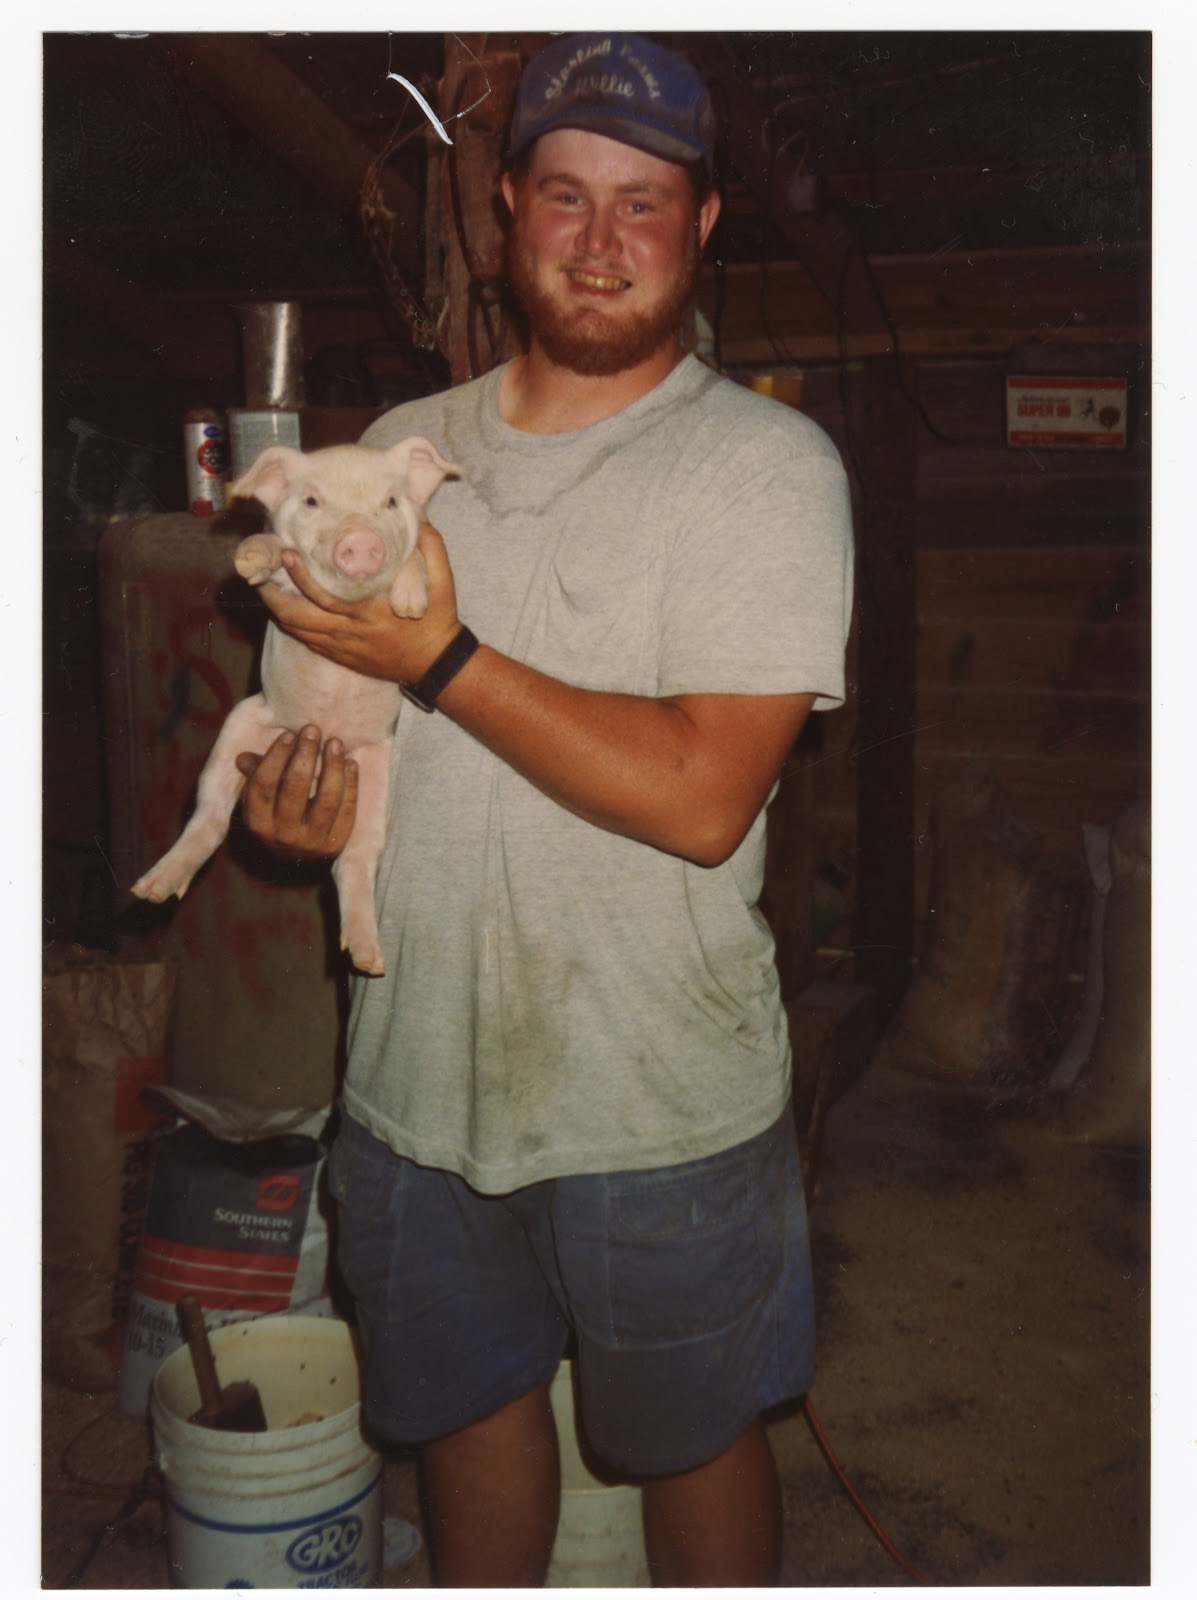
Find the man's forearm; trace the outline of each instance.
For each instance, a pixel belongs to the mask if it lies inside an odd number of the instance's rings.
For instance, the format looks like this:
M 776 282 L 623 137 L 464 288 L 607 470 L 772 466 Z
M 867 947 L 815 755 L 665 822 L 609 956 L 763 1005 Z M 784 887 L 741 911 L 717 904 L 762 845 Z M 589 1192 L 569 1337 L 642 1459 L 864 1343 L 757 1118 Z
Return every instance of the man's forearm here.
M 577 688 L 525 665 L 483 643 L 440 693 L 436 707 L 554 800 L 594 824 L 705 865 L 718 864 L 737 847 L 764 803 L 814 701 L 810 694 L 752 695 L 693 694 L 659 698 Z M 298 561 L 288 566 L 301 594 L 264 596 L 277 621 L 308 647 L 364 675 L 416 684 L 460 629 L 452 576 L 440 534 L 426 525 L 420 539 L 430 575 L 430 607 L 422 620 L 397 619 L 383 599 L 351 605 L 325 595 Z
M 592 823 L 704 865 L 716 865 L 735 849 L 763 804 L 810 708 L 812 696 L 681 696 L 661 699 L 577 688 L 550 677 L 483 645 L 440 695 L 438 708 L 556 802 Z

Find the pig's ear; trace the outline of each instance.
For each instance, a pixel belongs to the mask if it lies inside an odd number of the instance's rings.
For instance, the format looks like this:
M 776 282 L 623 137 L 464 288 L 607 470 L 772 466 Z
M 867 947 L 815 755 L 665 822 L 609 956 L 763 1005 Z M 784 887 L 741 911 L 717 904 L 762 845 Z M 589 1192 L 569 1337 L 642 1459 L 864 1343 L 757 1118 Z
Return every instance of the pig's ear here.
M 446 459 L 428 439 L 422 436 L 412 436 L 391 447 L 386 453 L 389 459 L 403 475 L 406 495 L 419 507 L 425 506 L 445 476 L 460 476 L 460 467 Z
M 270 510 L 276 509 L 285 497 L 291 476 L 303 458 L 302 452 L 290 447 L 275 445 L 263 449 L 252 464 L 230 487 L 230 497 L 255 497 Z

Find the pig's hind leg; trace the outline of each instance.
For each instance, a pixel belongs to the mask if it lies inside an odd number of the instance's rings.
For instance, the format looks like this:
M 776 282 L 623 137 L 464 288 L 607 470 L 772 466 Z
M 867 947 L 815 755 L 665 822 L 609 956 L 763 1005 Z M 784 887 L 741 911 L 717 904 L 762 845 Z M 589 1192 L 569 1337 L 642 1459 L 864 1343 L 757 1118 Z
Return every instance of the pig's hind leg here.
M 341 948 L 348 951 L 355 968 L 378 977 L 385 972 L 375 908 L 375 879 L 386 830 L 391 740 L 357 747 L 351 753 L 359 769 L 358 798 L 352 835 L 331 869 L 337 886 L 341 923 Z
M 175 895 L 181 899 L 197 871 L 217 849 L 227 835 L 231 816 L 245 782 L 234 761 L 239 752 L 264 753 L 281 730 L 274 720 L 264 696 L 259 694 L 239 703 L 226 720 L 199 778 L 195 811 L 175 845 L 131 887 L 134 896 L 160 904 Z

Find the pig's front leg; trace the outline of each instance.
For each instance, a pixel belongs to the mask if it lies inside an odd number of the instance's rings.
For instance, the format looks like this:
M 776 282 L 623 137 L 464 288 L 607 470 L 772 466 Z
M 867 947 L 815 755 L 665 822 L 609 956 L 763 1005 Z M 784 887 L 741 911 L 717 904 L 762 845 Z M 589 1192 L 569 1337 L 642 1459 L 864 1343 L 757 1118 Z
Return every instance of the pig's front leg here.
M 133 895 L 160 904 L 175 894 L 181 899 L 196 872 L 217 849 L 226 836 L 232 813 L 245 781 L 234 763 L 238 752 L 264 753 L 280 730 L 263 695 L 259 694 L 239 703 L 228 716 L 199 778 L 195 812 L 175 845 L 131 887 Z
M 234 555 L 234 564 L 238 573 L 253 586 L 259 586 L 280 570 L 282 553 L 285 547 L 278 535 L 266 531 L 248 537 L 241 542 Z
M 425 615 L 428 605 L 428 572 L 422 553 L 417 547 L 397 571 L 389 592 L 389 602 L 394 613 L 399 617 L 420 618 Z
M 382 975 L 385 971 L 375 911 L 375 884 L 378 862 L 384 842 L 387 817 L 391 740 L 360 746 L 351 753 L 358 766 L 358 797 L 352 835 L 333 865 L 333 875 L 337 885 L 341 923 L 341 948 L 348 951 L 355 967 L 371 975 Z

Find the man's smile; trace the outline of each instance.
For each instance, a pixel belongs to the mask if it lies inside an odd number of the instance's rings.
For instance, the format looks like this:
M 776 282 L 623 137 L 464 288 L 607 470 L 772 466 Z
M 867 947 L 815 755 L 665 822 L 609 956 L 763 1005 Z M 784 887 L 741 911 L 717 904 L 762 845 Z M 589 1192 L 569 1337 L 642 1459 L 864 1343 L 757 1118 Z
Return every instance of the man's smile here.
M 619 292 L 631 287 L 630 281 L 620 276 L 600 273 L 581 268 L 565 268 L 566 274 L 572 283 L 584 289 L 605 292 Z

